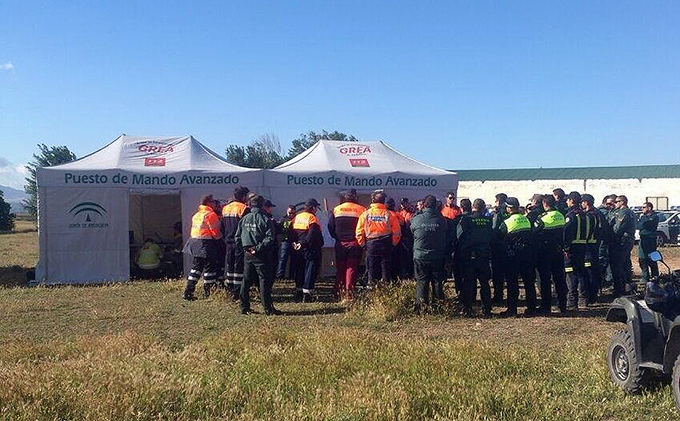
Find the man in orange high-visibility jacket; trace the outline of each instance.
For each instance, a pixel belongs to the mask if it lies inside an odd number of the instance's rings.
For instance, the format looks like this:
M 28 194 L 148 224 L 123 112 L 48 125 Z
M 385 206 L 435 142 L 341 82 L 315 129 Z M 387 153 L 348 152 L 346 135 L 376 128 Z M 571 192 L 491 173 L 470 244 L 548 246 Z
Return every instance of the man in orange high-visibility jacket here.
M 221 241 L 222 235 L 220 228 L 220 219 L 214 210 L 215 202 L 212 195 L 208 195 L 203 198 L 197 212 L 192 216 L 191 237 L 185 245 L 184 251 L 193 257 L 193 261 L 192 268 L 187 278 L 187 283 L 183 298 L 186 300 L 193 300 L 195 288 L 198 281 L 202 273 L 204 280 L 204 292 L 207 297 L 210 293 L 210 290 L 217 279 L 218 273 L 218 242 Z
M 319 206 L 318 202 L 312 198 L 306 202 L 304 211 L 296 214 L 290 226 L 289 237 L 292 243 L 293 251 L 291 258 L 291 267 L 293 272 L 296 285 L 296 301 L 308 302 L 312 301 L 315 283 L 320 268 L 324 241 L 319 222 L 315 215 Z
M 243 249 L 237 245 L 235 239 L 235 234 L 242 217 L 247 213 L 248 209 L 245 203 L 249 192 L 249 188 L 239 186 L 234 189 L 234 199 L 222 208 L 222 228 L 224 236 L 225 247 L 224 270 L 227 290 L 231 295 L 233 300 L 238 300 L 243 279 L 244 259 Z
M 398 245 L 401 237 L 401 233 L 399 219 L 385 206 L 386 194 L 380 190 L 371 195 L 372 202 L 369 208 L 361 214 L 356 227 L 356 238 L 359 244 L 366 247 L 366 256 L 369 287 L 374 286 L 376 281 L 380 279 L 387 283 L 390 279 L 392 248 Z
M 357 223 L 360 216 L 365 210 L 364 207 L 356 203 L 357 194 L 355 189 L 351 189 L 343 195 L 344 201 L 333 209 L 329 217 L 328 228 L 330 234 L 335 240 L 336 282 L 334 288 L 335 293 L 339 295 L 342 299 L 351 299 L 351 295 L 356 283 L 358 272 L 359 263 L 363 252 L 361 247 L 358 243 L 355 235 Z
M 450 191 L 446 193 L 446 201 L 441 211 L 442 215 L 450 220 L 454 220 L 458 216 L 462 214 L 461 208 L 456 205 L 456 196 L 454 192 Z

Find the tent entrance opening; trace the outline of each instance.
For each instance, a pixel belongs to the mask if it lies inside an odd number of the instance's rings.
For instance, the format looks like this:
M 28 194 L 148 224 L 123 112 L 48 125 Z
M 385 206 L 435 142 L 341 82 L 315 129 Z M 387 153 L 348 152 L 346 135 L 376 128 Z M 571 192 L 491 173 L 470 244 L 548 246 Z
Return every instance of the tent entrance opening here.
M 135 278 L 150 279 L 162 277 L 182 277 L 182 231 L 181 200 L 179 192 L 175 192 L 159 194 L 148 194 L 131 192 L 129 205 L 130 277 Z

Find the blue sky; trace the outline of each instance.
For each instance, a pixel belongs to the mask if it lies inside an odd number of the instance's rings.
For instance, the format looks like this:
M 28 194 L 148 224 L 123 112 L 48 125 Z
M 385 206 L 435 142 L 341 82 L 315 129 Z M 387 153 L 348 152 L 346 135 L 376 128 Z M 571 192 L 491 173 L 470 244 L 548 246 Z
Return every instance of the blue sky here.
M 79 157 L 94 150 L 123 133 L 139 135 L 193 135 L 220 154 L 229 143 L 246 144 L 263 133 L 276 133 L 286 149 L 292 139 L 305 130 L 340 130 L 366 140 L 381 139 L 417 159 L 445 168 L 500 168 L 680 163 L 680 1 L 640 2 L 612 1 L 548 2 L 425 1 L 421 2 L 342 1 L 162 2 L 39 2 L 7 0 L 0 2 L 0 184 L 22 185 L 18 167 L 29 160 L 37 142 L 69 146 Z

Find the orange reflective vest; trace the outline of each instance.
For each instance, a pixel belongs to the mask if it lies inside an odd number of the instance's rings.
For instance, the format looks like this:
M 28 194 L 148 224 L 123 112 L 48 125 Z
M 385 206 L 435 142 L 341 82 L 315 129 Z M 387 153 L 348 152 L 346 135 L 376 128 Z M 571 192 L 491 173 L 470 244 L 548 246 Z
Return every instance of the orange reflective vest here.
M 456 218 L 458 216 L 462 214 L 462 209 L 461 211 L 460 207 L 456 206 L 455 205 L 451 207 L 444 205 L 442 208 L 441 212 L 442 216 L 452 220 Z
M 392 244 L 396 246 L 399 242 L 401 237 L 401 231 L 399 219 L 396 213 L 387 209 L 386 205 L 379 203 L 372 203 L 370 208 L 363 212 L 359 218 L 356 229 L 356 238 L 358 243 L 363 246 L 367 240 L 377 239 L 391 236 Z
M 244 203 L 236 201 L 232 201 L 222 208 L 222 220 L 223 230 L 225 237 L 225 242 L 230 243 L 236 242 L 234 236 L 238 227 L 239 222 L 247 210 L 247 206 Z
M 304 231 L 308 230 L 311 224 L 318 224 L 318 221 L 315 215 L 307 211 L 296 214 L 296 215 L 292 222 L 292 226 L 293 230 Z
M 210 206 L 200 205 L 197 212 L 192 216 L 191 238 L 200 239 L 220 239 L 222 236 L 220 229 L 220 218 Z
M 399 213 L 404 221 L 405 222 L 407 223 L 410 222 L 411 218 L 413 217 L 413 213 L 405 209 L 402 209 Z
M 334 208 L 329 218 L 328 229 L 332 237 L 341 242 L 351 242 L 355 241 L 355 235 L 356 227 L 359 217 L 366 209 L 362 206 L 352 202 L 346 202 L 340 204 Z

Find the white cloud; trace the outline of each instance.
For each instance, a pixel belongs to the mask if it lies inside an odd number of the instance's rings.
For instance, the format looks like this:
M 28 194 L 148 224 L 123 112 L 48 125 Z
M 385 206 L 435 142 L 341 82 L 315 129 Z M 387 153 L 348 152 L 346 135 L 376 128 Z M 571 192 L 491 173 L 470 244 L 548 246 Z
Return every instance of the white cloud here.
M 10 71 L 14 70 L 14 66 L 11 61 L 8 62 L 0 64 L 0 70 L 3 70 Z
M 23 165 L 13 163 L 4 157 L 0 157 L 0 185 L 5 185 L 13 188 L 22 189 L 25 183 L 25 179 L 27 172 Z

